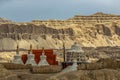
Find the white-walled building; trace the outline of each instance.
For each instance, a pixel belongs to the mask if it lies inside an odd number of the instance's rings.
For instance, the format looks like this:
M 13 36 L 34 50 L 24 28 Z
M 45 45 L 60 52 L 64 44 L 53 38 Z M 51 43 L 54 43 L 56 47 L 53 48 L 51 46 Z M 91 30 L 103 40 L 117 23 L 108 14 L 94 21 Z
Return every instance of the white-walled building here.
M 66 55 L 64 56 L 66 57 L 65 62 L 74 62 L 72 61 L 77 60 L 77 62 L 81 62 L 80 63 L 88 61 L 87 60 L 87 59 L 86 55 L 85 55 L 83 50 L 80 45 L 76 42 L 71 46 L 71 49 L 67 51 Z

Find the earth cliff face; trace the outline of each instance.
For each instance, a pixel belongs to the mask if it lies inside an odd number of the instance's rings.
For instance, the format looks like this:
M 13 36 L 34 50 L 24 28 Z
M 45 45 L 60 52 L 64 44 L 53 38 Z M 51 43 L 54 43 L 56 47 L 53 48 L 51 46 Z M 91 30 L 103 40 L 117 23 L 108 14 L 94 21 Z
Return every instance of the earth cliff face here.
M 11 50 L 15 49 L 17 44 L 19 44 L 21 49 L 29 49 L 30 44 L 34 45 L 33 46 L 33 48 L 39 48 L 43 47 L 48 48 L 61 49 L 63 44 L 63 40 L 66 44 L 66 48 L 70 48 L 71 45 L 76 41 L 83 46 L 87 47 L 91 47 L 108 46 L 119 46 L 120 44 L 120 16 L 114 15 L 105 14 L 101 13 L 96 13 L 96 14 L 89 16 L 76 16 L 67 20 L 63 21 L 56 20 L 42 21 L 35 21 L 27 23 L 22 23 L 12 22 L 6 23 L 4 22 L 0 23 L 0 50 Z
M 103 24 L 97 24 L 93 25 L 89 24 L 72 25 L 68 27 L 62 28 L 52 28 L 44 25 L 40 25 L 28 24 L 25 25 L 21 24 L 20 25 L 16 24 L 1 24 L 0 27 L 0 44 L 1 44 L 0 48 L 1 50 L 4 49 L 6 50 L 15 49 L 17 44 L 19 44 L 21 49 L 29 49 L 29 45 L 32 43 L 34 48 L 39 48 L 43 47 L 50 48 L 62 48 L 62 41 L 64 40 L 66 43 L 66 47 L 69 48 L 75 41 L 79 42 L 82 46 L 89 47 L 107 46 L 119 46 L 120 44 L 120 27 L 119 25 L 114 23 L 110 23 L 109 25 Z
M 19 44 L 22 49 L 29 49 L 29 45 L 32 44 L 33 44 L 33 48 L 38 48 L 39 46 L 39 48 L 43 47 L 50 48 L 57 48 L 62 47 L 62 40 L 65 39 L 66 36 L 70 42 L 71 42 L 74 35 L 74 32 L 72 28 L 60 29 L 51 28 L 44 25 L 37 26 L 33 24 L 25 24 L 27 25 L 19 24 L 21 25 L 15 24 L 1 24 L 0 27 L 0 44 L 3 44 L 0 47 L 1 50 L 4 49 L 6 50 L 15 49 L 16 45 Z M 61 35 L 64 34 L 66 35 Z

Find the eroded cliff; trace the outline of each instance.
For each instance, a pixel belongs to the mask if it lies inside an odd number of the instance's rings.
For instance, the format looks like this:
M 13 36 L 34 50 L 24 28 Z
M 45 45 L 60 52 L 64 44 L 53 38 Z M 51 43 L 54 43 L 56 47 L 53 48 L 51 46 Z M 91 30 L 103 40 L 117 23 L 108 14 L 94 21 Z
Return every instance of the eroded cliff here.
M 22 24 L 18 25 L 19 24 L 1 24 L 0 27 L 0 42 L 1 44 L 0 49 L 15 49 L 16 45 L 19 44 L 21 48 L 26 49 L 28 49 L 30 44 L 33 44 L 34 46 L 34 48 L 41 48 L 43 46 L 47 48 L 62 48 L 62 41 L 64 40 L 66 43 L 66 47 L 69 48 L 71 44 L 76 41 L 80 43 L 83 46 L 89 47 L 106 46 L 119 46 L 120 44 L 120 25 L 119 25 L 115 23 L 110 23 L 108 24 L 88 24 L 70 25 L 68 28 L 67 26 L 63 28 L 52 28 L 48 26 L 42 25 L 27 24 L 26 25 Z
M 63 20 L 53 20 L 43 21 L 37 20 L 30 22 L 23 23 L 13 22 L 8 23 L 2 22 L 0 25 L 0 50 L 8 50 L 15 49 L 16 45 L 19 44 L 21 49 L 29 49 L 29 45 L 32 44 L 33 46 L 33 48 L 39 48 L 43 47 L 48 48 L 61 49 L 63 44 L 63 40 L 66 44 L 66 48 L 70 48 L 74 41 L 75 43 L 76 41 L 83 46 L 88 47 L 108 46 L 120 46 L 120 16 L 118 15 L 113 15 L 101 13 L 97 13 L 89 16 L 74 16 L 74 17 L 67 20 L 61 21 Z

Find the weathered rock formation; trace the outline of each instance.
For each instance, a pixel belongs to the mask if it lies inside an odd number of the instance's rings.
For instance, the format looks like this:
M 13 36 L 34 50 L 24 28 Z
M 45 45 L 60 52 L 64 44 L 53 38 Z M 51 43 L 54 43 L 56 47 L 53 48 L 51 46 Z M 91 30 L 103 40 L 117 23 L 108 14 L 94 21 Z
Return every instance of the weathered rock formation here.
M 19 24 L 21 25 L 15 24 L 1 24 L 0 27 L 0 42 L 2 45 L 0 47 L 2 49 L 15 49 L 16 44 L 22 45 L 20 47 L 24 49 L 28 49 L 30 44 L 30 43 L 34 45 L 34 49 L 35 48 L 39 46 L 39 48 L 43 46 L 47 47 L 48 45 L 48 48 L 56 48 L 54 47 L 58 44 L 56 40 L 58 40 L 62 43 L 61 39 L 62 40 L 66 37 L 64 36 L 68 36 L 72 41 L 72 37 L 74 36 L 74 32 L 72 28 L 60 29 L 56 29 L 48 27 L 44 26 L 46 25 L 41 25 L 37 26 L 33 24 L 25 24 L 27 25 Z M 48 44 L 49 42 L 49 46 Z M 43 43 L 45 44 L 42 44 Z M 61 45 L 62 47 L 62 44 Z
M 62 44 L 64 40 L 66 44 L 66 48 L 70 48 L 71 45 L 76 41 L 82 45 L 82 46 L 89 47 L 109 46 L 120 46 L 120 16 L 118 15 L 107 14 L 101 13 L 100 12 L 89 16 L 74 16 L 74 17 L 63 21 L 61 20 L 47 20 L 45 21 L 35 20 L 31 22 L 21 23 L 14 22 L 8 23 L 4 23 L 4 22 L 0 24 L 0 50 L 8 50 L 15 49 L 16 45 L 19 44 L 21 49 L 29 49 L 29 45 L 32 44 L 33 44 L 33 48 L 39 48 L 43 47 L 48 48 L 53 48 L 58 49 L 62 48 Z
M 88 16 L 80 15 L 76 15 L 73 17 L 66 20 L 33 20 L 32 22 L 39 25 L 40 24 L 44 24 L 48 26 L 58 26 L 69 25 L 74 24 L 89 23 L 101 23 L 116 22 L 120 22 L 120 15 L 109 14 L 101 13 L 103 12 L 98 12 L 96 13 Z

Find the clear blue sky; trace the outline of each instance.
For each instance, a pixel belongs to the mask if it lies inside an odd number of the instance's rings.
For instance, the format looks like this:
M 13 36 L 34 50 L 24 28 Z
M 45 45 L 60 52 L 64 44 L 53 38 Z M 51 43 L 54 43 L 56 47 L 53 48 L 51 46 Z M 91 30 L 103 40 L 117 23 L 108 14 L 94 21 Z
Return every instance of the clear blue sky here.
M 86 15 L 92 14 L 98 12 L 111 13 L 116 14 L 120 14 L 120 0 L 0 0 L 0 17 L 2 17 L 10 19 L 14 21 L 22 21 L 20 22 L 26 21 L 30 21 L 36 19 L 42 19 L 40 20 L 47 19 L 66 19 L 71 17 L 77 14 L 78 16 L 78 14 L 83 15 L 83 14 Z

